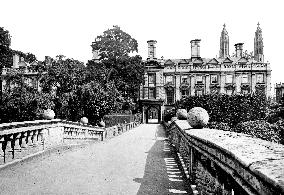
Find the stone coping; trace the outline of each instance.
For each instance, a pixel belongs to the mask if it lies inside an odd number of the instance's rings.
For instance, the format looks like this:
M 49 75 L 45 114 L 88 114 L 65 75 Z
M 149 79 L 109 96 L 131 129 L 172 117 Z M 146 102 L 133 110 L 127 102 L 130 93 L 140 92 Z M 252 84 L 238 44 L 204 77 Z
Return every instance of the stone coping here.
M 284 193 L 284 145 L 279 144 L 252 137 L 252 136 L 240 133 L 233 132 L 206 128 L 202 129 L 191 129 L 190 125 L 185 121 L 178 120 L 173 122 L 178 128 L 186 133 L 186 135 L 197 140 L 210 147 L 216 148 L 232 158 L 237 160 L 241 164 L 252 172 L 257 176 L 261 178 L 266 182 L 280 190 L 279 194 L 280 193 Z M 217 152 L 210 148 L 213 153 Z
M 59 119 L 53 119 L 51 120 L 44 120 L 26 121 L 20 122 L 4 123 L 0 124 L 0 135 L 17 133 L 25 131 L 29 131 L 33 130 L 42 129 L 47 127 L 58 126 L 71 127 L 85 129 L 89 130 L 93 130 L 102 132 L 106 130 L 105 129 L 101 127 L 93 126 L 84 124 L 77 122 L 68 121 Z

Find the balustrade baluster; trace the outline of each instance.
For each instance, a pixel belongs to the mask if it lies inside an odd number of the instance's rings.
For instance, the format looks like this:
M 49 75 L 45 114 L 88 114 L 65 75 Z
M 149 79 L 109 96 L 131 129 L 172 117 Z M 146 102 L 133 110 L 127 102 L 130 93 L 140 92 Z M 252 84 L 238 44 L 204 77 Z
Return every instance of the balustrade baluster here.
M 27 136 L 27 140 L 28 152 L 30 154 L 34 153 L 33 148 L 34 150 L 33 143 L 33 131 L 29 131 Z
M 0 139 L 0 165 L 3 165 L 4 163 L 5 158 L 5 154 L 3 149 L 4 149 L 5 140 L 3 136 L 1 136 Z
M 43 133 L 43 129 L 39 129 L 41 130 L 38 130 L 38 144 L 39 150 L 44 150 L 43 144 L 44 145 Z
M 16 134 L 14 136 L 14 141 L 15 139 L 14 144 L 14 158 L 17 159 L 21 159 L 22 157 L 21 150 L 22 150 L 20 145 L 21 137 L 21 133 Z
M 6 136 L 6 147 L 4 153 L 5 151 L 5 163 L 10 162 L 14 160 L 13 142 L 13 134 L 10 134 Z
M 28 133 L 26 132 L 22 132 L 21 135 L 20 139 L 21 143 L 21 156 L 23 157 L 27 155 L 28 153 L 27 139 Z

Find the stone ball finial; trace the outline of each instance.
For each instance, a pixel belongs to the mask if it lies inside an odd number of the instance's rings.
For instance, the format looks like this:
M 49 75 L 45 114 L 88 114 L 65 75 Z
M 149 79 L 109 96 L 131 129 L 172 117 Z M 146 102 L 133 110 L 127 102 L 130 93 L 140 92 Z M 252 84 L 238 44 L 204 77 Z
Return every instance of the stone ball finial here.
M 200 129 L 207 125 L 209 120 L 209 116 L 206 110 L 200 107 L 195 107 L 190 110 L 189 111 L 187 115 L 187 120 L 190 126 L 197 129 Z
M 80 120 L 81 123 L 84 124 L 88 124 L 88 118 L 86 117 L 82 117 Z
M 176 115 L 179 120 L 187 120 L 187 113 L 186 109 L 178 109 L 176 113 Z
M 54 119 L 55 115 L 55 112 L 54 111 L 50 109 L 46 109 L 45 111 L 44 109 L 43 115 L 42 113 L 43 118 L 49 120 Z

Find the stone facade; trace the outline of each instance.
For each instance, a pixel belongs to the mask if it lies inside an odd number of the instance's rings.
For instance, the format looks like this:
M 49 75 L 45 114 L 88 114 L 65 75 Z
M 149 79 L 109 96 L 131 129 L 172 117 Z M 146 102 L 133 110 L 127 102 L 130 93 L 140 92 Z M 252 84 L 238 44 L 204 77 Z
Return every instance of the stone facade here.
M 9 76 L 15 74 L 13 73 L 18 73 L 22 75 L 22 78 L 25 83 L 29 86 L 34 88 L 40 91 L 41 89 L 39 79 L 40 81 L 40 76 L 39 78 L 40 73 L 39 72 L 36 67 L 37 67 L 39 62 L 36 61 L 31 63 L 30 64 L 24 61 L 23 57 L 19 58 L 21 57 L 17 54 L 13 54 L 13 66 L 10 68 L 4 68 L 3 67 L 1 76 L 2 82 L 2 91 L 8 90 L 18 85 L 13 80 L 9 80 Z M 47 55 L 45 59 L 45 64 L 51 64 L 51 58 Z M 40 74 L 45 74 L 47 72 L 43 72 Z
M 144 82 L 140 89 L 140 99 L 143 105 L 143 100 L 163 101 L 163 108 L 174 104 L 176 101 L 188 96 L 198 96 L 208 94 L 220 93 L 232 95 L 233 94 L 242 94 L 258 92 L 265 93 L 266 97 L 270 97 L 271 85 L 271 71 L 270 64 L 264 61 L 262 31 L 258 24 L 254 40 L 254 54 L 243 50 L 243 43 L 239 43 L 235 44 L 235 53 L 229 56 L 229 37 L 225 25 L 221 33 L 220 42 L 219 58 L 203 58 L 200 54 L 201 44 L 201 39 L 195 39 L 191 41 L 191 57 L 187 59 L 157 59 L 155 54 L 156 50 L 156 41 L 152 40 L 148 42 L 149 56 L 145 62 L 146 70 L 144 77 Z

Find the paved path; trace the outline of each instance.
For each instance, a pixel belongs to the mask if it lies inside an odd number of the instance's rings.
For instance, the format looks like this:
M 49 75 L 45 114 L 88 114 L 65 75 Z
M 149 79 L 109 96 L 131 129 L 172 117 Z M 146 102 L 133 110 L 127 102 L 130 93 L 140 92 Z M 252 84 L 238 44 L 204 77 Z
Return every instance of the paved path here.
M 69 194 L 120 195 L 126 195 L 143 194 L 148 195 L 155 194 L 159 195 L 174 194 L 187 194 L 182 175 L 175 161 L 175 156 L 170 147 L 165 139 L 163 128 L 159 125 L 153 124 L 144 124 L 119 136 L 104 142 L 100 142 L 87 147 L 69 151 L 62 153 L 57 152 L 40 158 L 19 164 L 6 170 L 0 171 L 0 194 Z

